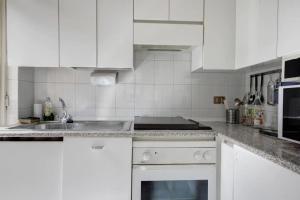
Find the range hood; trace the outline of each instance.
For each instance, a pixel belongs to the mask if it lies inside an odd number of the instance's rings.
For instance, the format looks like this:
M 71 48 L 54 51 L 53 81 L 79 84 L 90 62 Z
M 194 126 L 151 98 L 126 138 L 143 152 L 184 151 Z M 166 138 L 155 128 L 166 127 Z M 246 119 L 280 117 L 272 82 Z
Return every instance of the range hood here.
M 135 49 L 151 50 L 153 51 L 157 50 L 162 51 L 178 51 L 187 50 L 192 47 L 196 47 L 203 46 L 203 24 L 185 24 L 167 23 L 145 22 L 134 22 L 134 41 Z
M 192 47 L 188 46 L 171 45 L 135 45 L 134 48 L 135 50 L 139 50 L 156 51 L 185 51 L 190 49 Z

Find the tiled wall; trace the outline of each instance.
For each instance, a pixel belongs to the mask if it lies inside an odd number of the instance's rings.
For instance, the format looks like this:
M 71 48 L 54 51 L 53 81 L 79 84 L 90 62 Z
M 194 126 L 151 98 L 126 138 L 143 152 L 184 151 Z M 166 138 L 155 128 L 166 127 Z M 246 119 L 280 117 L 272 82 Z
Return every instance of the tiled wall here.
M 150 116 L 175 116 L 179 115 L 204 120 L 224 120 L 224 109 L 222 105 L 213 105 L 213 96 L 224 95 L 231 101 L 236 97 L 241 97 L 244 91 L 244 74 L 231 72 L 227 73 L 190 73 L 191 63 L 190 53 L 184 52 L 150 52 L 140 51 L 135 53 L 135 71 L 120 72 L 118 78 L 118 84 L 114 86 L 98 87 L 91 85 L 89 76 L 92 70 L 76 70 L 65 68 L 53 69 L 55 68 L 36 68 L 34 75 L 34 102 L 39 103 L 44 101 L 45 97 L 49 96 L 53 101 L 58 114 L 61 106 L 58 101 L 59 97 L 63 98 L 67 104 L 69 112 L 73 115 L 75 119 L 131 119 L 135 116 L 149 115 Z

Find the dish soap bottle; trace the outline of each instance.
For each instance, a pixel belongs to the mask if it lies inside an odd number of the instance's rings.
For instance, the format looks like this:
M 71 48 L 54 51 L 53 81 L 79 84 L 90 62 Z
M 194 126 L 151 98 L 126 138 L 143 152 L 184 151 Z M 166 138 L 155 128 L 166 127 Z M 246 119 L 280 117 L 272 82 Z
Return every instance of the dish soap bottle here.
M 44 107 L 43 120 L 46 121 L 53 121 L 54 119 L 53 107 L 50 97 L 47 97 L 45 103 L 44 102 Z

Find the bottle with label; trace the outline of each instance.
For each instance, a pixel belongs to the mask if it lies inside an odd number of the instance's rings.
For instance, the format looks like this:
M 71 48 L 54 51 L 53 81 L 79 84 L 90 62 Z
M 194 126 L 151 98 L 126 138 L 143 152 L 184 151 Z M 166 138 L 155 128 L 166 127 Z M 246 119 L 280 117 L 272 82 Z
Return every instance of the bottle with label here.
M 45 103 L 44 102 L 44 107 L 43 120 L 46 121 L 53 121 L 54 119 L 53 105 L 51 101 L 50 97 L 47 97 Z

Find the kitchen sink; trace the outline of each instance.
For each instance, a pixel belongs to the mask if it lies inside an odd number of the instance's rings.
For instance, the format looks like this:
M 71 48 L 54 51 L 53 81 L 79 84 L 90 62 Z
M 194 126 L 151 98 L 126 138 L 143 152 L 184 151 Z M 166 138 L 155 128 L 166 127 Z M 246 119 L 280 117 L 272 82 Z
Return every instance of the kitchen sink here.
M 129 131 L 131 127 L 131 122 L 129 121 L 74 121 L 74 123 L 70 123 L 50 122 L 44 122 L 36 124 L 28 125 L 21 125 L 14 127 L 9 128 L 9 129 L 20 130 L 40 130 L 38 131 L 47 130 L 64 130 L 85 131 Z

